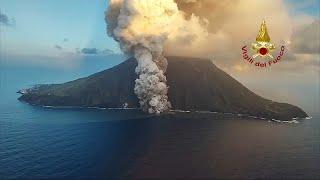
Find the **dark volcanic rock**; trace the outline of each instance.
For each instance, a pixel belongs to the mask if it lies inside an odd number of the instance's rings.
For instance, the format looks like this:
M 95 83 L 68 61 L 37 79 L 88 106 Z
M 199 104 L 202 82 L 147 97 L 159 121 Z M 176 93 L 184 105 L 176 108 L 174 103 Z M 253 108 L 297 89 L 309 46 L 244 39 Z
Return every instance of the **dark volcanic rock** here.
M 212 111 L 245 114 L 260 117 L 288 120 L 297 117 L 301 118 L 308 117 L 306 113 L 298 107 L 284 103 L 279 103 L 268 100 L 261 97 L 252 92 L 233 78 L 215 66 L 211 61 L 201 59 L 177 57 L 168 57 L 168 63 L 167 76 L 169 88 L 168 97 L 174 109 L 197 111 Z M 58 84 L 38 86 L 35 90 L 31 90 L 21 96 L 20 100 L 36 105 L 65 106 L 104 107 L 122 107 L 127 103 L 128 107 L 139 107 L 138 100 L 134 93 L 134 82 L 137 77 L 134 71 L 137 64 L 135 60 L 132 58 L 114 67 L 92 75 L 91 76 L 62 84 Z

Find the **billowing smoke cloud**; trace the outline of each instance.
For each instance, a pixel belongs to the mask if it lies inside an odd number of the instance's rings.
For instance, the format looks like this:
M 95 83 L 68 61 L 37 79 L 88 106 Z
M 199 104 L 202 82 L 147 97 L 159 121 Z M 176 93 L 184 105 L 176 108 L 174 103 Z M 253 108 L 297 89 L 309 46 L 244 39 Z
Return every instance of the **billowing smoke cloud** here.
M 262 20 L 266 19 L 269 32 L 272 42 L 278 45 L 283 44 L 284 41 L 289 41 L 291 36 L 294 22 L 289 15 L 287 6 L 283 1 L 279 0 L 262 1 L 242 0 L 174 0 L 174 2 L 170 1 L 170 7 L 179 8 L 174 10 L 175 14 L 171 16 L 171 21 L 167 23 L 166 28 L 156 30 L 159 34 L 163 32 L 168 33 L 163 47 L 163 52 L 164 56 L 171 55 L 210 58 L 214 56 L 215 62 L 223 66 L 231 66 L 238 62 L 235 58 L 239 57 L 238 49 L 242 47 L 244 43 L 251 43 L 255 38 Z M 120 10 L 123 6 L 123 0 L 114 0 L 110 2 L 108 14 L 108 25 L 109 35 L 113 36 L 113 29 L 117 28 Z M 138 10 L 142 21 L 148 19 L 140 14 L 151 13 L 157 4 L 167 4 L 169 1 L 165 0 L 160 2 L 152 0 L 143 0 L 138 3 L 143 4 L 149 2 L 154 4 L 148 12 Z M 136 4 L 138 1 L 127 1 L 131 4 Z M 130 21 L 131 26 L 134 21 Z M 135 31 L 129 33 L 137 33 Z M 147 25 L 144 23 L 137 23 L 142 24 Z
M 106 14 L 106 19 L 108 26 L 108 35 L 112 36 L 115 40 L 119 41 L 122 51 L 135 57 L 138 63 L 136 71 L 139 77 L 135 82 L 135 86 L 134 90 L 140 101 L 140 104 L 143 110 L 149 113 L 160 113 L 168 110 L 171 106 L 167 96 L 168 88 L 166 84 L 166 78 L 164 74 L 167 67 L 167 61 L 163 54 L 163 48 L 165 40 L 167 39 L 170 32 L 170 26 L 179 13 L 178 9 L 173 0 L 165 0 L 161 1 L 155 0 L 111 0 L 109 8 Z
M 292 23 L 288 11 L 284 2 L 279 0 L 269 1 L 235 0 L 180 0 L 176 0 L 179 10 L 182 11 L 187 19 L 193 16 L 198 17 L 201 22 L 206 22 L 208 34 L 202 34 L 198 33 L 198 41 L 192 41 L 188 44 L 180 42 L 175 39 L 169 39 L 165 46 L 165 54 L 172 55 L 183 55 L 208 58 L 214 56 L 216 61 L 221 61 L 224 65 L 228 64 L 230 65 L 236 61 L 235 57 L 239 57 L 238 49 L 242 47 L 244 43 L 250 43 L 255 40 L 260 25 L 263 19 L 266 20 L 269 32 L 272 42 L 278 45 L 290 39 L 292 28 Z

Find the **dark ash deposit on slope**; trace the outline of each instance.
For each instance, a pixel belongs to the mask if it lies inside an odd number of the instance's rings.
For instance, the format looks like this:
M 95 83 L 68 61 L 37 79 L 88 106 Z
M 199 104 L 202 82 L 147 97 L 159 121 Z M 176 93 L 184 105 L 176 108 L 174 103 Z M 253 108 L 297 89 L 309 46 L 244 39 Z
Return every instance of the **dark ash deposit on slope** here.
M 285 103 L 279 103 L 265 99 L 255 94 L 229 75 L 217 67 L 209 60 L 180 57 L 168 57 L 168 68 L 166 73 L 169 89 L 168 95 L 173 109 L 196 111 L 207 111 L 224 112 L 240 114 L 244 114 L 271 119 L 291 120 L 293 118 L 303 118 L 308 117 L 306 113 L 298 107 Z M 135 70 L 137 63 L 132 57 L 126 61 L 114 67 L 92 75 L 88 77 L 61 84 L 43 85 L 24 91 L 19 100 L 35 105 L 56 106 L 104 107 L 109 108 L 120 108 L 125 106 L 135 108 L 139 107 L 138 99 L 134 93 L 134 82 L 137 77 Z

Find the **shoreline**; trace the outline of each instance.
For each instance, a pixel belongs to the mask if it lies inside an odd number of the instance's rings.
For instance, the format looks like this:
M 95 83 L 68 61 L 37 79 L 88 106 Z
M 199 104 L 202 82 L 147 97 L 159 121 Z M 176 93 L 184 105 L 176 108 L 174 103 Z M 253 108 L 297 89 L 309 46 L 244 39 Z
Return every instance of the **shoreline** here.
M 258 117 L 247 114 L 243 114 L 226 112 L 205 111 L 201 111 L 181 110 L 177 109 L 173 110 L 173 109 L 168 112 L 179 113 L 193 113 L 206 114 L 210 114 L 229 115 L 239 117 L 246 117 L 254 119 L 263 120 L 267 120 L 267 122 L 285 123 L 288 124 L 294 123 L 295 124 L 300 123 L 300 121 L 313 119 L 312 118 L 311 116 L 304 118 L 292 118 L 292 120 L 286 120 L 270 119 L 262 117 Z M 118 108 L 94 107 L 74 106 L 57 106 L 39 105 L 33 104 L 26 102 L 23 101 L 23 103 L 31 105 L 37 107 L 45 108 L 58 109 L 88 109 L 107 110 L 140 110 L 140 108 Z

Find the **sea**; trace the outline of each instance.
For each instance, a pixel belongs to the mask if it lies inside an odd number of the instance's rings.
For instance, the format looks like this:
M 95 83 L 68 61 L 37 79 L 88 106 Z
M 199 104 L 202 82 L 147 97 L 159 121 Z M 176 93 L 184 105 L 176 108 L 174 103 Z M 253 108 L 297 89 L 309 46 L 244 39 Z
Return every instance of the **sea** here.
M 312 118 L 291 122 L 277 122 L 227 114 L 191 112 L 172 112 L 166 117 L 147 115 L 136 109 L 112 109 L 45 107 L 33 106 L 19 101 L 17 91 L 37 84 L 60 83 L 87 76 L 120 63 L 124 58 L 120 56 L 112 56 L 104 57 L 88 56 L 77 61 L 76 65 L 62 64 L 39 63 L 25 59 L 21 57 L 14 59 L 7 57 L 2 57 L 0 68 L 0 179 L 84 179 L 157 178 L 161 179 L 172 178 L 204 178 L 227 179 L 320 179 L 320 116 L 318 112 L 306 110 Z

